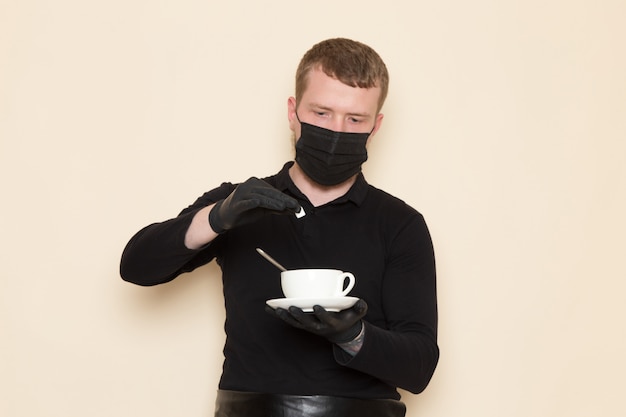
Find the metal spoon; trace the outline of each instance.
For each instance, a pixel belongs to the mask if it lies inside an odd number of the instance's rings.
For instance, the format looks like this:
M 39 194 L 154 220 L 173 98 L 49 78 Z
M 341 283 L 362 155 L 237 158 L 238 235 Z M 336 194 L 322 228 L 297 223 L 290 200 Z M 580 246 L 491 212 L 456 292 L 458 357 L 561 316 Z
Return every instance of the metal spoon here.
M 256 248 L 256 251 L 268 261 L 282 271 L 286 271 L 288 270 L 269 255 L 259 248 Z

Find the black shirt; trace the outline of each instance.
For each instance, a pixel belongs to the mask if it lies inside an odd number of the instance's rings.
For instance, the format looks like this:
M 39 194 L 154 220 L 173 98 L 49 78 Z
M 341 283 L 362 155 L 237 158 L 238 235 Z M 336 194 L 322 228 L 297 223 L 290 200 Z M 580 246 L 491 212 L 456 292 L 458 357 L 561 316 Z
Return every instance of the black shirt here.
M 220 385 L 221 389 L 303 395 L 331 395 L 361 398 L 399 398 L 396 386 L 416 393 L 421 392 L 429 382 L 438 361 L 435 263 L 431 239 L 422 215 L 400 200 L 368 184 L 361 173 L 348 193 L 334 201 L 315 208 L 292 182 L 288 172 L 291 161 L 277 174 L 264 180 L 297 199 L 306 211 L 305 217 L 269 214 L 258 221 L 226 232 L 202 249 L 189 251 L 184 244 L 184 237 L 192 218 L 198 210 L 228 196 L 237 185 L 228 183 L 204 194 L 175 218 L 148 226 L 137 233 L 129 242 L 122 256 L 121 273 L 125 280 L 141 285 L 161 284 L 216 259 L 222 270 L 226 315 L 225 329 L 227 337 L 224 349 L 225 360 Z M 356 284 L 349 295 L 365 299 L 369 308 L 365 319 L 365 341 L 359 353 L 353 357 L 324 339 L 299 329 L 294 328 L 264 312 L 265 300 L 283 297 L 280 287 L 280 271 L 255 252 L 257 247 L 262 248 L 289 269 L 306 268 L 331 268 L 352 272 L 356 278 Z

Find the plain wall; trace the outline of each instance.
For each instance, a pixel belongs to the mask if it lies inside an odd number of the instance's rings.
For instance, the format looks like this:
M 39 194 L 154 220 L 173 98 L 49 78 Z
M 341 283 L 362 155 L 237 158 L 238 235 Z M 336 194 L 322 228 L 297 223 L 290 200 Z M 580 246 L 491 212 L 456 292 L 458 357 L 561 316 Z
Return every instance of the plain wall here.
M 383 126 L 371 146 L 365 172 L 369 182 L 402 198 L 425 215 L 433 236 L 438 264 L 441 362 L 430 385 L 422 395 L 402 393 L 411 417 L 625 416 L 623 392 L 626 361 L 624 236 L 626 232 L 626 2 L 604 0 L 488 1 L 291 1 L 5 0 L 0 3 L 0 175 L 2 200 L 0 222 L 0 416 L 211 416 L 222 361 L 223 307 L 219 270 L 214 263 L 163 286 L 143 288 L 121 281 L 117 270 L 125 242 L 143 225 L 173 217 L 202 193 L 224 182 L 274 174 L 292 155 L 292 140 L 287 124 L 287 98 L 293 94 L 293 76 L 301 55 L 318 40 L 342 35 L 368 43 L 382 55 L 390 69 L 391 83 Z

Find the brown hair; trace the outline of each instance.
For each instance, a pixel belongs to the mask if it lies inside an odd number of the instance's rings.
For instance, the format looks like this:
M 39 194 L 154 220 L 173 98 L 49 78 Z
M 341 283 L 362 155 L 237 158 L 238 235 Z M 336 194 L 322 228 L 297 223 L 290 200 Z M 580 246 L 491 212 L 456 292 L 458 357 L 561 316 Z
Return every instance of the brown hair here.
M 323 41 L 313 46 L 302 58 L 296 72 L 296 101 L 299 102 L 307 86 L 307 76 L 312 69 L 319 68 L 327 75 L 336 79 L 349 86 L 364 88 L 380 87 L 380 95 L 378 105 L 378 112 L 381 109 L 388 92 L 389 75 L 385 64 L 381 58 L 371 47 L 359 42 L 343 38 L 336 38 Z

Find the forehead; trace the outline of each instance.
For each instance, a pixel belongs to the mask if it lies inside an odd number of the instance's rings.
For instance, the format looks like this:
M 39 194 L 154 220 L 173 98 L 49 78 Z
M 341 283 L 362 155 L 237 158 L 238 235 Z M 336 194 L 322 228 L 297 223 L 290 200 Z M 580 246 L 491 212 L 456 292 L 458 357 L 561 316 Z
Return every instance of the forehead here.
M 317 105 L 334 110 L 355 113 L 372 114 L 376 114 L 381 91 L 380 87 L 365 88 L 353 87 L 345 84 L 333 77 L 328 76 L 320 69 L 310 69 L 307 79 L 306 87 L 302 95 L 299 105 L 311 106 L 312 105 Z

